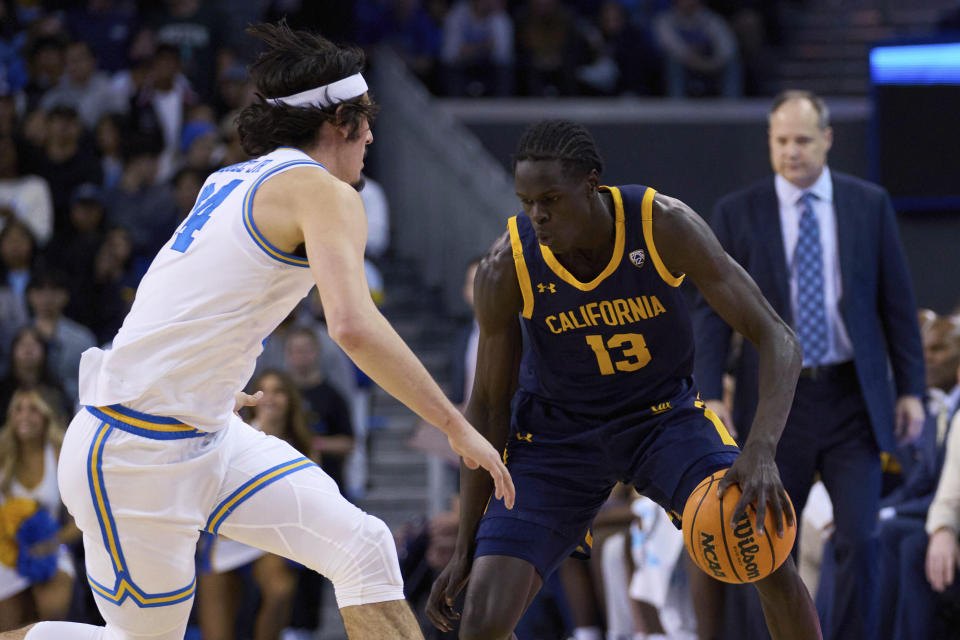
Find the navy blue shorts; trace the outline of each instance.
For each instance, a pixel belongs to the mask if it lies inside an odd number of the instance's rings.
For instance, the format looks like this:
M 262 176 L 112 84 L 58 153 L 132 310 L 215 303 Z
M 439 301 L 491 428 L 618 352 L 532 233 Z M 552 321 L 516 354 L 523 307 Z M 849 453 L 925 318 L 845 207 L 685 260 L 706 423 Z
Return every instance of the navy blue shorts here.
M 686 499 L 700 481 L 717 470 L 730 467 L 740 451 L 714 413 L 707 410 L 692 389 L 677 397 L 633 413 L 612 417 L 604 421 L 565 410 L 521 391 L 514 397 L 511 427 L 505 454 L 517 493 L 514 510 L 507 510 L 501 500 L 491 500 L 478 528 L 475 557 L 494 554 L 515 557 L 531 562 L 544 580 L 574 551 L 589 551 L 591 523 L 617 481 L 634 486 L 638 492 L 659 503 L 671 516 L 678 527 Z

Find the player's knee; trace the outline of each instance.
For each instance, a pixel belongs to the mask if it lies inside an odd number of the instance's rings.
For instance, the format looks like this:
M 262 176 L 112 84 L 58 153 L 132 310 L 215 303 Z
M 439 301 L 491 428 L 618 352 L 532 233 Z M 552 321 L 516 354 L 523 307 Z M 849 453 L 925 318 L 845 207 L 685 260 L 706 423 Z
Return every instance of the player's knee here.
M 340 607 L 403 599 L 403 584 L 393 535 L 385 523 L 374 516 L 364 514 L 360 529 L 354 537 L 341 548 L 340 559 L 325 575 L 334 583 L 337 600 Z
M 459 624 L 459 640 L 503 640 L 510 637 L 514 627 L 501 617 L 487 616 L 465 613 Z
M 459 640 L 502 640 L 510 637 L 513 629 L 518 621 L 514 618 L 516 614 L 512 611 L 504 610 L 496 597 L 496 592 L 490 589 L 482 589 L 467 594 L 462 617 L 459 626 Z

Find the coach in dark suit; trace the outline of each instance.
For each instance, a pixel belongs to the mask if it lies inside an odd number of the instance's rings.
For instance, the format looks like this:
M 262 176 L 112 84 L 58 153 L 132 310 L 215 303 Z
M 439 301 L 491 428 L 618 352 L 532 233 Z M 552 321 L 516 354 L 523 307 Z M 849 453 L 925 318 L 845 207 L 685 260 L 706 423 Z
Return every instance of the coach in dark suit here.
M 715 208 L 710 224 L 726 251 L 749 272 L 775 310 L 794 328 L 804 350 L 804 365 L 776 458 L 783 483 L 799 515 L 818 471 L 834 504 L 837 575 L 828 639 L 872 638 L 876 617 L 873 605 L 878 572 L 876 528 L 881 486 L 880 451 L 893 451 L 897 442 L 917 437 L 923 425 L 924 364 L 914 298 L 890 200 L 883 188 L 830 170 L 825 163 L 832 141 L 826 104 L 808 92 L 790 91 L 775 98 L 769 117 L 770 155 L 776 175 L 723 198 Z M 697 341 L 696 375 L 702 398 L 730 424 L 720 403 L 722 378 L 732 331 L 706 304 L 700 304 L 695 314 Z M 747 342 L 735 366 L 736 384 L 732 425 L 744 440 L 757 406 L 758 354 Z

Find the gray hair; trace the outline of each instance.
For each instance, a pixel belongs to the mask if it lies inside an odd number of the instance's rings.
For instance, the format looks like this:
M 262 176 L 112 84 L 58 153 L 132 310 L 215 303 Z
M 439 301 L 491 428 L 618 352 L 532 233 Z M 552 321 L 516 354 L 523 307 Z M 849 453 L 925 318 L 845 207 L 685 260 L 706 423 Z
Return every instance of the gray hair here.
M 816 94 L 807 90 L 785 90 L 776 95 L 773 100 L 768 116 L 768 118 L 774 114 L 784 103 L 794 100 L 807 100 L 814 108 L 818 115 L 818 128 L 824 130 L 830 126 L 830 114 L 829 109 L 824 100 Z

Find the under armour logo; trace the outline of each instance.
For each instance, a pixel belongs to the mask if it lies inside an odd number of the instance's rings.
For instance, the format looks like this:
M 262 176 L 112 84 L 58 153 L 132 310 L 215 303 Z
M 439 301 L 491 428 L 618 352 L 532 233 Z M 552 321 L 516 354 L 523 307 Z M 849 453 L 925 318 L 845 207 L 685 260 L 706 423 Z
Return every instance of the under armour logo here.
M 545 293 L 543 292 L 548 291 L 551 293 L 556 293 L 556 285 L 553 283 L 544 284 L 542 283 L 538 283 L 537 288 L 540 293 Z
M 517 433 L 516 436 L 519 441 L 532 442 L 532 433 L 528 432 L 524 434 Z

